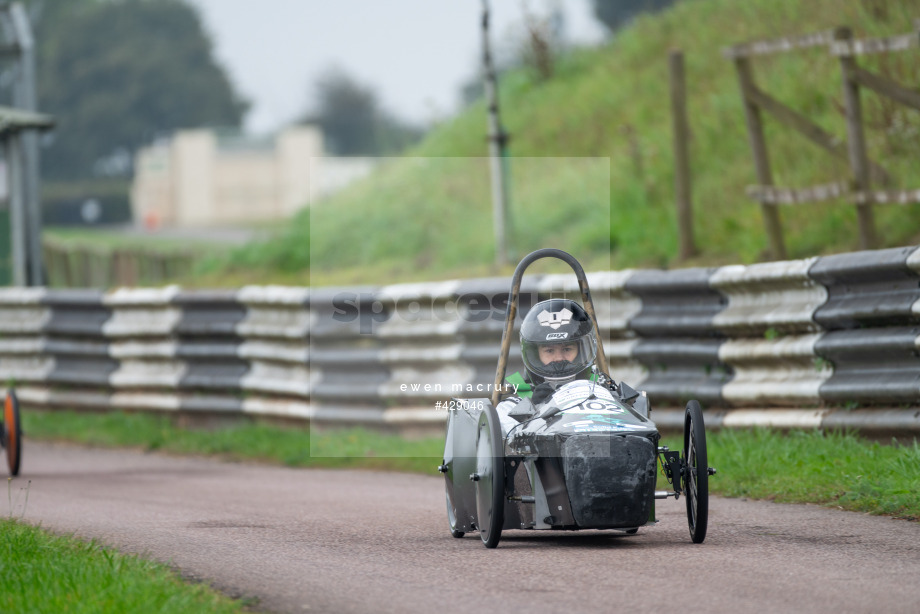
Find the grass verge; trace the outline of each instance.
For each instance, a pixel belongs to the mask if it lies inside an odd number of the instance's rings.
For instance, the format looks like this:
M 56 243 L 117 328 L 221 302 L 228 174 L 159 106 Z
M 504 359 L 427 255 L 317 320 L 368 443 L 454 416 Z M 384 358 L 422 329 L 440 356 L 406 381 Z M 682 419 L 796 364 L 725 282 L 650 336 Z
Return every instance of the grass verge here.
M 106 612 L 155 612 L 159 614 L 192 612 L 231 613 L 244 612 L 246 603 L 223 596 L 204 585 L 186 583 L 173 571 L 164 565 L 147 561 L 132 555 L 124 555 L 103 546 L 96 541 L 84 542 L 76 539 L 56 536 L 12 518 L 0 518 L 0 612 L 66 612 L 71 614 Z
M 846 510 L 920 520 L 920 491 L 915 487 L 920 481 L 920 446 L 916 440 L 911 444 L 886 445 L 859 437 L 853 433 L 809 431 L 794 431 L 786 434 L 764 429 L 735 431 L 729 430 L 707 433 L 709 464 L 719 471 L 709 482 L 712 493 L 733 497 L 743 497 L 789 503 L 814 503 Z M 676 438 L 665 444 L 679 450 L 681 443 Z
M 311 433 L 310 428 L 284 427 L 259 423 L 243 423 L 216 429 L 188 429 L 177 426 L 171 416 L 152 414 L 112 412 L 100 414 L 70 411 L 41 412 L 28 410 L 23 412 L 23 427 L 27 438 L 76 442 L 95 446 L 139 448 L 150 451 L 215 456 L 230 460 L 246 460 L 272 463 L 295 467 L 359 468 L 433 474 L 443 452 L 443 438 L 437 437 L 410 440 L 396 435 L 384 435 L 359 428 L 340 430 L 318 435 Z
M 750 431 L 717 431 L 708 433 L 709 461 L 719 472 L 709 483 L 713 494 L 786 502 L 813 503 L 850 510 L 920 520 L 920 444 L 886 445 L 863 439 L 852 433 L 798 431 L 786 434 L 763 429 Z M 255 460 L 299 467 L 361 468 L 413 472 L 434 475 L 443 450 L 442 436 L 410 440 L 394 435 L 383 435 L 358 428 L 310 434 L 309 430 L 258 424 L 243 424 L 216 430 L 203 431 L 178 428 L 168 416 L 114 413 L 100 414 L 28 411 L 24 413 L 24 426 L 28 437 L 74 441 L 98 446 L 126 446 L 177 453 L 214 455 L 235 460 Z M 665 444 L 679 450 L 680 438 L 666 438 Z

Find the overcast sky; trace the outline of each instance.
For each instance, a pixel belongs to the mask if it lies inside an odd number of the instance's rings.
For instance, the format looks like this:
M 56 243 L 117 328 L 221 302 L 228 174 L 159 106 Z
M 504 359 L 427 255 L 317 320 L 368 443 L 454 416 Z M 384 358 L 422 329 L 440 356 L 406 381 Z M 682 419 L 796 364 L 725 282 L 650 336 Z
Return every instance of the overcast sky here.
M 480 0 L 187 0 L 200 9 L 206 27 L 216 44 L 217 56 L 229 72 L 238 90 L 253 104 L 245 123 L 249 133 L 269 132 L 299 116 L 313 104 L 311 88 L 317 77 L 331 66 L 339 66 L 360 82 L 372 86 L 385 107 L 403 118 L 424 124 L 457 111 L 460 84 L 476 73 L 481 41 L 479 23 L 482 5 Z M 555 3 L 565 14 L 565 32 L 571 43 L 593 43 L 602 39 L 604 31 L 591 14 L 591 0 L 490 0 L 493 14 L 493 41 L 498 45 L 511 39 L 515 24 L 521 24 L 525 2 L 532 14 L 545 15 Z

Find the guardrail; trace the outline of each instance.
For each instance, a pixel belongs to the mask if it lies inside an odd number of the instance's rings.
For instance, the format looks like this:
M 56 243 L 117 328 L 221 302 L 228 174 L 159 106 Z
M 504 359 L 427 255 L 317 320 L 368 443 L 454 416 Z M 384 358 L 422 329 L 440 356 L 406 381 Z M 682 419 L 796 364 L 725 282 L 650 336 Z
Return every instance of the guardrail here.
M 393 424 L 439 423 L 446 417 L 434 405 L 453 396 L 488 396 L 499 348 L 509 280 L 493 279 L 343 288 L 246 287 L 236 291 L 184 291 L 177 287 L 114 290 L 0 289 L 0 378 L 16 384 L 23 402 L 42 406 L 267 415 L 338 423 Z M 754 265 L 658 271 L 597 272 L 588 275 L 613 376 L 649 393 L 655 406 L 678 405 L 688 398 L 700 398 L 712 411 L 713 427 L 767 423 L 782 427 L 842 425 L 920 433 L 920 248 L 909 247 Z M 575 276 L 547 275 L 524 279 L 521 314 L 535 302 L 553 296 L 577 297 Z M 661 410 L 654 417 L 662 424 L 680 418 Z M 509 372 L 523 368 L 514 351 Z

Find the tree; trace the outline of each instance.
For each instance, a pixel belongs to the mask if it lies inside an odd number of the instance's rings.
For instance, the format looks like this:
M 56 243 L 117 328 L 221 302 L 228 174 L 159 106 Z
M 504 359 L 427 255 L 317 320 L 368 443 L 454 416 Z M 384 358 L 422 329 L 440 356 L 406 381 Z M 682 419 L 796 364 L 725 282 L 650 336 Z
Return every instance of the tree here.
M 406 123 L 382 109 L 375 92 L 369 86 L 363 85 L 339 68 L 331 68 L 321 75 L 315 83 L 317 103 L 315 111 L 306 115 L 303 122 L 317 124 L 322 129 L 328 152 L 340 155 L 381 155 L 399 152 L 420 139 L 423 134 L 422 129 Z
M 593 0 L 595 16 L 612 32 L 624 26 L 642 12 L 655 12 L 668 7 L 678 0 Z
M 39 110 L 56 116 L 57 124 L 52 143 L 43 151 L 43 175 L 54 180 L 73 180 L 101 174 L 131 173 L 124 163 L 137 149 L 157 137 L 178 129 L 206 126 L 239 126 L 248 105 L 235 92 L 224 70 L 214 61 L 212 43 L 205 33 L 196 9 L 179 0 L 33 0 L 29 5 L 36 23 Z

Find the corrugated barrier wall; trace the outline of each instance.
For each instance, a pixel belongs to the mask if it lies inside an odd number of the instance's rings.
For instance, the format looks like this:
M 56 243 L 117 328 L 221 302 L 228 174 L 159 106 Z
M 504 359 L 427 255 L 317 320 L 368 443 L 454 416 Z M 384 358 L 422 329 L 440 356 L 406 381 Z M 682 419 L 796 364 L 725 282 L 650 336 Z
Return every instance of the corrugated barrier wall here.
M 185 291 L 180 288 L 97 290 L 0 289 L 0 378 L 16 385 L 23 403 L 51 407 L 96 408 L 265 415 L 339 423 L 388 424 L 439 424 L 446 416 L 434 405 L 453 396 L 490 396 L 510 279 L 480 279 L 371 287 L 308 288 L 251 286 L 235 291 Z M 920 248 L 909 247 L 752 265 L 665 271 L 635 270 L 588 274 L 613 377 L 648 392 L 654 408 L 679 407 L 688 397 L 701 399 L 711 427 L 768 424 L 784 427 L 846 426 L 878 431 L 920 432 Z M 574 274 L 525 277 L 520 315 L 535 301 L 561 295 L 578 298 Z M 680 422 L 680 410 L 658 410 L 652 417 L 664 427 Z M 522 367 L 515 344 L 509 373 Z

